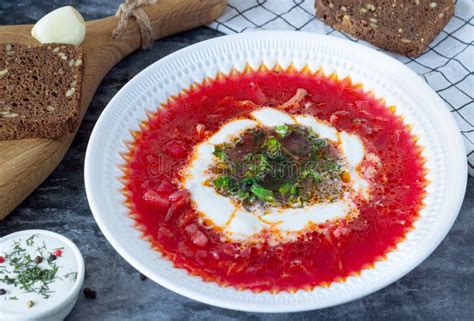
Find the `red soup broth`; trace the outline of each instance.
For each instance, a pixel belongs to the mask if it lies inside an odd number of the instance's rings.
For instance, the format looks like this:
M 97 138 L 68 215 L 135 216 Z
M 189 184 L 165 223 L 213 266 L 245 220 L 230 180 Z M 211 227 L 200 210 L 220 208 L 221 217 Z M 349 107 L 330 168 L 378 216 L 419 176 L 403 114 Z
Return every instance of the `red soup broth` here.
M 124 193 L 127 197 L 131 215 L 152 245 L 179 268 L 184 268 L 192 274 L 221 285 L 256 291 L 293 291 L 299 289 L 311 289 L 319 285 L 327 285 L 369 268 L 397 245 L 412 228 L 421 207 L 425 186 L 423 161 L 413 136 L 393 110 L 364 92 L 347 79 L 341 80 L 323 75 L 290 71 L 269 71 L 265 70 L 231 74 L 192 88 L 171 100 L 149 119 L 134 136 L 134 141 L 126 158 Z M 186 165 L 195 145 L 216 131 L 230 119 L 247 115 L 260 105 L 271 106 L 281 105 L 293 96 L 299 87 L 308 93 L 299 107 L 286 110 L 292 114 L 309 114 L 328 122 L 338 130 L 356 134 L 362 139 L 366 152 L 375 154 L 381 161 L 382 166 L 370 181 L 371 197 L 369 201 L 357 200 L 356 204 L 360 211 L 359 216 L 351 221 L 327 225 L 318 230 L 308 232 L 295 241 L 273 245 L 267 243 L 251 244 L 224 241 L 219 231 L 201 224 L 185 190 L 179 190 L 180 170 Z M 240 101 L 253 101 L 243 108 Z

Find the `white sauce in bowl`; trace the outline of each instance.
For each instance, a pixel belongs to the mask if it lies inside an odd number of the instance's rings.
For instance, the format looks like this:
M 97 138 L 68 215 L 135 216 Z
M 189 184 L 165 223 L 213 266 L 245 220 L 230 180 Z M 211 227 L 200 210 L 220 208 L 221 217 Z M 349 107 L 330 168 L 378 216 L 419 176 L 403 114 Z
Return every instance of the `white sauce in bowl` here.
M 0 239 L 0 267 L 0 287 L 5 293 L 0 296 L 0 315 L 7 320 L 40 319 L 45 318 L 51 320 L 60 315 L 63 309 L 73 306 L 83 282 L 84 276 L 84 262 L 82 256 L 77 248 L 70 240 L 56 233 L 40 230 L 27 230 L 8 235 Z M 32 276 L 34 271 L 49 275 L 49 277 L 42 277 Z

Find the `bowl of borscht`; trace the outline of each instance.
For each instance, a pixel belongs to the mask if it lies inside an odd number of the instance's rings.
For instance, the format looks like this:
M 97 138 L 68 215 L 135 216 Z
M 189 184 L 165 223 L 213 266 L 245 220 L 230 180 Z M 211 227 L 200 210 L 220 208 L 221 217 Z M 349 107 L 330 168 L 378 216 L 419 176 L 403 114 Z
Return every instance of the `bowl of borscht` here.
M 88 200 L 98 225 L 112 246 L 132 265 L 149 278 L 175 292 L 202 302 L 230 309 L 263 312 L 290 312 L 322 308 L 350 301 L 371 293 L 401 278 L 424 260 L 444 238 L 457 216 L 465 191 L 467 172 L 463 144 L 454 120 L 436 93 L 412 71 L 389 56 L 357 44 L 331 37 L 299 32 L 255 32 L 211 39 L 180 50 L 154 63 L 128 82 L 109 103 L 94 128 L 87 151 L 85 166 L 85 180 Z

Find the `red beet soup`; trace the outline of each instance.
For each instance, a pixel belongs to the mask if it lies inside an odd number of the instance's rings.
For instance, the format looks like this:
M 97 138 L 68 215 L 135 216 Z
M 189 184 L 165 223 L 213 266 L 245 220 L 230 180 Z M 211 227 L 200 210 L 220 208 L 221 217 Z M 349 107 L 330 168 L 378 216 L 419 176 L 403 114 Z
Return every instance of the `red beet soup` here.
M 177 267 L 220 285 L 255 291 L 294 291 L 298 289 L 309 289 L 343 279 L 373 265 L 395 247 L 412 228 L 422 206 L 425 185 L 423 161 L 416 139 L 400 117 L 395 114 L 395 108 L 386 106 L 383 101 L 375 99 L 349 80 L 306 71 L 261 69 L 257 71 L 235 72 L 192 87 L 169 101 L 149 117 L 135 134 L 124 167 L 125 194 L 131 215 L 152 245 Z M 340 133 L 344 132 L 358 137 L 364 146 L 363 160 L 352 170 L 367 183 L 368 197 L 349 196 L 357 215 L 323 222 L 309 222 L 305 229 L 281 242 L 271 241 L 272 229 L 260 230 L 259 238 L 247 241 L 225 237 L 223 228 L 215 224 L 197 209 L 193 195 L 183 184 L 183 171 L 194 159 L 196 146 L 206 141 L 231 120 L 249 118 L 251 113 L 264 107 L 275 109 L 290 116 L 309 115 Z M 294 201 L 284 205 L 305 208 L 305 189 L 312 189 L 311 199 L 319 198 L 314 194 L 330 190 L 323 202 L 335 202 L 351 193 L 343 186 L 355 178 L 341 165 L 325 173 L 321 168 L 340 159 L 337 153 L 329 149 L 314 156 L 319 161 L 316 174 L 305 172 L 296 178 L 284 177 L 288 182 L 267 183 L 256 170 L 233 176 L 220 176 L 206 184 L 210 188 L 219 187 L 219 196 L 243 200 L 244 208 L 252 207 L 253 213 L 277 206 L 291 199 L 288 193 L 295 192 Z M 249 154 L 251 147 L 260 149 L 245 158 L 252 170 L 251 160 L 256 159 L 278 164 L 278 159 L 265 154 L 267 148 L 272 151 L 283 147 L 282 157 L 295 157 L 293 163 L 298 164 L 305 153 L 309 153 L 313 145 L 333 147 L 315 133 L 296 127 L 280 126 L 264 131 L 264 143 L 243 145 L 239 139 L 212 153 L 223 159 L 222 152 L 244 151 Z M 300 154 L 288 150 L 291 142 L 288 131 L 301 132 L 293 144 L 305 143 L 304 148 L 296 149 Z M 306 178 L 313 179 L 311 184 L 296 185 Z M 251 135 L 247 131 L 244 138 L 250 141 Z M 237 159 L 228 157 L 227 162 Z

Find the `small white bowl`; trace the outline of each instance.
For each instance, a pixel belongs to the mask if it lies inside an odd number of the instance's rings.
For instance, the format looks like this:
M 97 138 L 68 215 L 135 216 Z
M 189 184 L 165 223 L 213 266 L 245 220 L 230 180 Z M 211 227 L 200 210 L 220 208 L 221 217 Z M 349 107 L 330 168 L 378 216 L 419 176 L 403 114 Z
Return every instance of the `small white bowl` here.
M 34 235 L 38 235 L 34 242 L 40 242 L 38 246 L 41 246 L 44 240 L 48 250 L 63 246 L 61 258 L 56 261 L 59 268 L 58 272 L 60 277 L 66 271 L 72 270 L 77 271 L 77 275 L 72 285 L 65 288 L 62 293 L 56 292 L 51 294 L 51 298 L 45 299 L 35 293 L 24 293 L 16 288 L 4 284 L 0 282 L 0 288 L 7 288 L 7 293 L 1 297 L 0 311 L 1 321 L 59 321 L 64 319 L 70 312 L 73 308 L 77 300 L 84 281 L 85 269 L 84 259 L 77 246 L 69 239 L 59 234 L 45 230 L 33 229 L 16 232 L 0 238 L 0 255 L 4 255 L 9 248 L 12 241 L 25 240 Z M 27 300 L 32 300 L 36 303 L 29 309 L 26 305 Z M 15 291 L 14 294 L 19 300 L 10 300 L 8 296 L 13 292 L 9 291 Z M 52 283 L 51 287 L 59 286 L 60 284 L 56 282 L 56 284 Z M 60 263 L 71 263 L 62 265 Z M 72 254 L 72 258 L 67 256 Z

